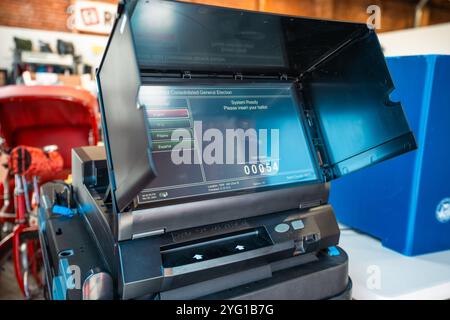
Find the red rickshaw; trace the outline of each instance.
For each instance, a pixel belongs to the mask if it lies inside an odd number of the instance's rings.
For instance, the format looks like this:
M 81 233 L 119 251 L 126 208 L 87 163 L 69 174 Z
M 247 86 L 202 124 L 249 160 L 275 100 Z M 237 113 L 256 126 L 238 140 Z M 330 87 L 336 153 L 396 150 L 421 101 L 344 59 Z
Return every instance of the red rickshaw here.
M 0 235 L 0 265 L 4 262 L 12 252 L 15 274 L 22 294 L 26 297 L 30 297 L 28 286 L 29 276 L 33 277 L 36 284 L 40 285 L 39 242 L 37 238 L 36 207 L 39 200 L 39 185 L 49 180 L 66 179 L 70 173 L 71 165 L 71 149 L 79 146 L 96 145 L 98 141 L 97 110 L 97 99 L 85 90 L 62 86 L 7 86 L 0 89 L 0 161 L 3 160 L 2 178 L 0 184 L 0 225 L 3 236 Z M 25 169 L 21 171 L 13 166 L 18 163 Z

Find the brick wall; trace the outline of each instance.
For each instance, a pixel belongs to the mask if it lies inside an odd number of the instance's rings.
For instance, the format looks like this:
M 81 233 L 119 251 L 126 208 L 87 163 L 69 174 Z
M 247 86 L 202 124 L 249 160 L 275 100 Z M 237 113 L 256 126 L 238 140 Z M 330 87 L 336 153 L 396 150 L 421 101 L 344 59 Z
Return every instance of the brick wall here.
M 418 0 L 182 0 L 180 1 L 203 3 L 228 7 L 241 7 L 246 9 L 309 17 L 349 21 L 365 23 L 368 17 L 366 10 L 369 5 L 378 5 L 381 9 L 381 29 L 377 32 L 382 32 L 414 27 L 414 16 L 415 10 Z M 431 0 L 424 9 L 422 21 L 422 25 L 429 25 L 439 23 L 450 22 L 450 0 Z
M 0 0 L 0 25 L 6 26 L 57 31 L 70 31 L 67 27 L 67 20 L 69 16 L 67 9 L 71 4 L 73 0 Z M 101 0 L 101 2 L 117 3 L 119 0 Z
M 366 7 L 371 4 L 380 5 L 382 10 L 382 28 L 379 32 L 409 28 L 413 26 L 414 14 L 414 8 L 418 1 L 412 0 L 284 0 L 182 0 L 182 1 L 202 3 L 232 7 L 238 7 L 253 10 L 258 10 L 303 16 L 352 21 L 365 22 L 367 18 Z M 67 20 L 69 15 L 66 10 L 73 0 L 0 0 L 0 25 L 57 31 L 70 31 L 67 27 Z M 431 0 L 425 9 L 423 25 L 446 22 L 450 22 L 450 2 L 446 0 Z M 91 0 L 117 4 L 118 0 Z

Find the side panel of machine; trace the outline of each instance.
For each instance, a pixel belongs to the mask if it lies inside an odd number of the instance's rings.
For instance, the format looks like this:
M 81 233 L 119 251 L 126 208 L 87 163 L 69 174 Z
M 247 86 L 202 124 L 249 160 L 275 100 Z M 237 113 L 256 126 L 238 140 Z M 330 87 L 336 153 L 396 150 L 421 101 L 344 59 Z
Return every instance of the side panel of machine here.
M 99 96 L 106 149 L 108 156 L 110 175 L 110 181 L 113 193 L 113 200 L 118 207 L 118 211 L 122 211 L 130 203 L 140 190 L 148 184 L 154 175 L 152 168 L 147 135 L 147 125 L 143 115 L 143 110 L 137 106 L 137 96 L 140 83 L 140 76 L 134 53 L 133 37 L 128 16 L 124 13 L 115 23 L 108 45 L 97 75 L 97 82 L 99 89 Z
M 96 292 L 96 299 L 108 299 L 113 297 L 113 282 L 109 270 L 92 237 L 87 230 L 82 215 L 75 215 L 71 217 L 60 216 L 52 213 L 53 203 L 53 193 L 61 191 L 62 187 L 61 183 L 47 183 L 41 189 L 44 205 L 39 208 L 40 212 L 39 219 L 41 244 L 43 248 L 46 271 L 46 280 L 50 298 L 55 299 L 76 300 L 93 298 L 92 293 Z M 99 276 L 103 278 L 102 282 L 97 283 L 97 289 L 85 284 L 91 284 L 90 278 Z M 104 286 L 104 290 L 97 290 Z
M 72 163 L 73 185 L 73 189 L 76 195 L 76 200 L 79 211 L 86 223 L 86 226 L 89 230 L 94 238 L 112 273 L 116 275 L 116 269 L 114 247 L 115 242 L 112 231 L 114 229 L 111 209 L 104 205 L 101 205 L 102 200 L 100 195 L 95 192 L 95 188 L 99 188 L 106 189 L 108 181 L 106 160 L 104 148 L 98 147 L 83 147 L 72 150 Z

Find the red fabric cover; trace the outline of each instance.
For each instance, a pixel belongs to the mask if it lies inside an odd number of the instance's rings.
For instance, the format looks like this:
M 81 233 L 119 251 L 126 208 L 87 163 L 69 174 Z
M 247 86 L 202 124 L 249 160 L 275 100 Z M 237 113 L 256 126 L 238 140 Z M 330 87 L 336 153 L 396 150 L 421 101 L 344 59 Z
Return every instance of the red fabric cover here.
M 63 160 L 61 154 L 57 151 L 52 151 L 46 152 L 40 148 L 36 148 L 27 146 L 19 146 L 12 149 L 9 159 L 9 170 L 14 174 L 25 175 L 30 181 L 33 176 L 42 178 L 44 180 L 52 180 L 63 168 Z
M 61 155 L 64 161 L 64 169 L 71 169 L 71 150 L 73 147 L 80 146 L 89 145 L 89 136 L 90 126 L 69 127 L 57 126 L 52 126 L 47 128 L 29 128 L 20 130 L 16 132 L 12 141 L 14 146 L 18 146 L 21 145 L 42 148 L 49 145 L 54 145 L 58 146 L 58 151 Z

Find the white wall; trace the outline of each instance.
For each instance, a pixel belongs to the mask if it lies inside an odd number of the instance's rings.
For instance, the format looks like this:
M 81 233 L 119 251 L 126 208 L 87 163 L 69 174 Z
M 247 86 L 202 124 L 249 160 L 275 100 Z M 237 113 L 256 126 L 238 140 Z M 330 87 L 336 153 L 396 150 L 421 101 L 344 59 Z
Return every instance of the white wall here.
M 450 54 L 450 23 L 446 23 L 437 25 L 391 32 L 387 32 L 379 34 L 380 42 L 384 50 L 384 55 L 389 56 L 422 55 L 427 54 Z
M 56 53 L 56 45 L 57 39 L 61 39 L 65 41 L 70 41 L 74 43 L 75 50 L 77 55 L 81 55 L 83 59 L 83 63 L 97 67 L 101 59 L 103 51 L 106 46 L 107 41 L 107 37 L 103 36 L 86 35 L 74 33 L 56 32 L 41 30 L 8 27 L 0 26 L 0 69 L 6 69 L 10 70 L 12 65 L 14 44 L 13 38 L 16 37 L 32 40 L 34 49 L 38 51 L 38 41 L 41 40 L 50 43 L 52 48 Z

